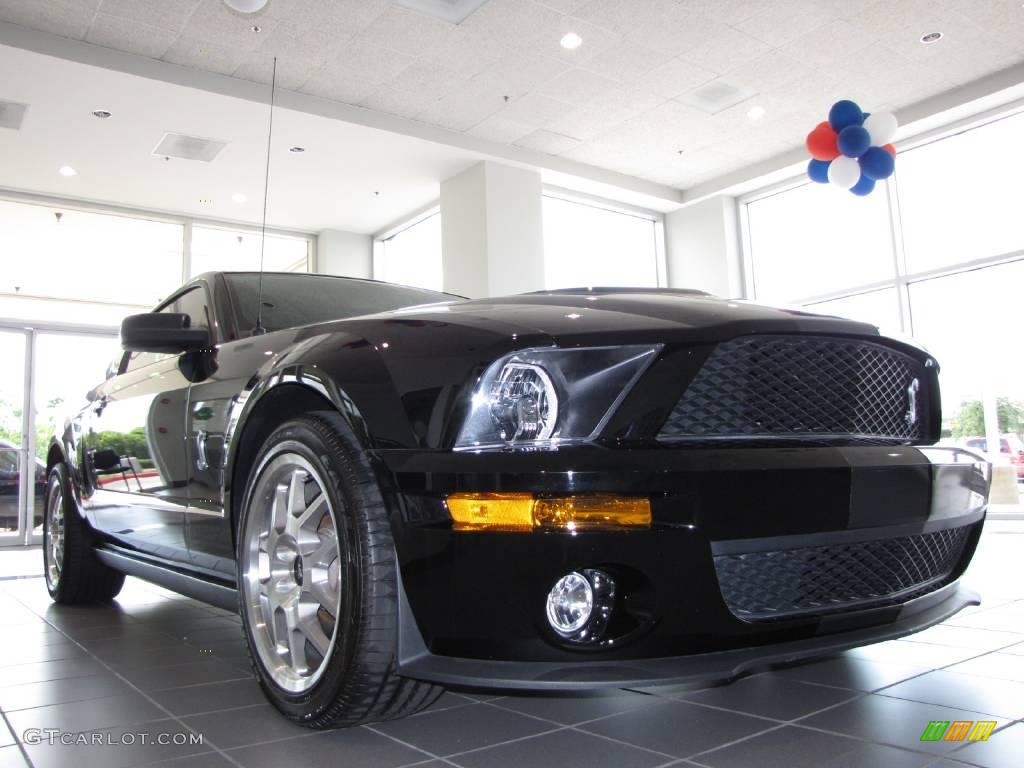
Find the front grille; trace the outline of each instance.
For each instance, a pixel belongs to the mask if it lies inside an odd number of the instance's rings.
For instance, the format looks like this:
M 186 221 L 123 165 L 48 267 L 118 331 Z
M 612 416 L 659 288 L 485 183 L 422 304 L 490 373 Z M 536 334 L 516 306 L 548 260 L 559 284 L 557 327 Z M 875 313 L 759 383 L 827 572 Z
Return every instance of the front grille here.
M 833 337 L 809 336 L 748 336 L 718 344 L 675 406 L 661 430 L 658 439 L 724 443 L 771 442 L 793 444 L 910 444 L 922 441 L 926 413 L 926 381 L 923 366 L 912 357 L 876 343 Z
M 756 621 L 803 614 L 817 614 L 903 602 L 943 586 L 961 560 L 972 526 L 965 526 L 916 535 L 814 547 L 716 555 L 714 561 L 721 592 L 731 612 L 743 620 Z

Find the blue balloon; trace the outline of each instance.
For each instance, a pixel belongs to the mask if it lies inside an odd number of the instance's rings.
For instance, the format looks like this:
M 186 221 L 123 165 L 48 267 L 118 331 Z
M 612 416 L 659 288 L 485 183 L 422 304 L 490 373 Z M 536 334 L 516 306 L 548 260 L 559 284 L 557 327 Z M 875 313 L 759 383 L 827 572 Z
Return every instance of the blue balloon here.
M 828 170 L 831 162 L 813 159 L 808 163 L 807 173 L 810 179 L 815 182 L 825 184 L 829 183 Z
M 860 125 L 850 125 L 840 131 L 837 137 L 837 146 L 841 153 L 849 157 L 858 158 L 866 152 L 871 145 L 871 137 L 867 130 Z
M 885 148 L 872 146 L 858 159 L 863 175 L 877 181 L 884 180 L 893 174 L 895 164 L 893 156 Z
M 874 190 L 876 182 L 872 179 L 862 173 L 861 177 L 859 180 L 849 191 L 858 196 L 865 196 L 869 194 Z
M 864 115 L 861 109 L 855 102 L 848 100 L 842 100 L 835 103 L 830 109 L 828 119 L 832 128 L 838 133 L 848 126 L 853 125 L 861 125 L 864 119 Z

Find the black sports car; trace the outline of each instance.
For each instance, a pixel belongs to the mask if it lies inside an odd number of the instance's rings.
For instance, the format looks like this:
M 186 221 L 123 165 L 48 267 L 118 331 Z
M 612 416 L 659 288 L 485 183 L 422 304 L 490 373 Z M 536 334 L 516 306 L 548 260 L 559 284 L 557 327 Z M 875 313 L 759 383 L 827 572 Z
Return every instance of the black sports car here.
M 287 716 L 314 727 L 335 726 L 400 716 L 429 705 L 446 685 L 560 690 L 729 678 L 749 670 L 900 636 L 941 621 L 979 598 L 957 583 L 978 542 L 987 505 L 989 466 L 971 453 L 929 447 L 940 435 L 937 364 L 923 349 L 848 320 L 718 299 L 696 291 L 609 288 L 553 291 L 476 301 L 373 281 L 295 274 L 226 273 L 224 273 L 197 277 L 153 312 L 124 320 L 124 356 L 49 451 L 45 548 L 46 583 L 55 601 L 69 603 L 111 599 L 128 573 L 240 612 L 255 671 L 269 699 Z

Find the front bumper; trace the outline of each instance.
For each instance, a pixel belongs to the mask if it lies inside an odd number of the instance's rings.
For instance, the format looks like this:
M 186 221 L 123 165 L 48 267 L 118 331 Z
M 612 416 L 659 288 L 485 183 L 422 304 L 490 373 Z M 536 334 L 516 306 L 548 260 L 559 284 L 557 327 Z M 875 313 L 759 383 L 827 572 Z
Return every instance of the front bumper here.
M 403 587 L 400 668 L 404 675 L 453 684 L 532 688 L 568 688 L 654 684 L 667 681 L 726 678 L 759 666 L 818 655 L 918 631 L 977 601 L 955 582 L 971 558 L 984 520 L 989 480 L 988 466 L 968 454 L 931 448 L 832 448 L 569 450 L 525 454 L 380 451 L 378 455 L 395 489 L 392 522 Z M 721 553 L 787 551 L 817 547 L 825 554 L 855 542 L 920 538 L 956 530 L 961 542 L 943 577 L 885 600 L 783 614 L 768 620 L 748 620 L 724 596 L 716 559 Z M 648 495 L 652 502 L 653 524 L 649 530 L 570 533 L 453 532 L 442 499 L 454 491 L 521 491 L 552 493 L 608 492 Z M 622 575 L 642 621 L 630 632 L 599 648 L 572 647 L 548 629 L 543 605 L 550 586 L 566 572 L 591 567 L 609 568 Z
M 403 627 L 406 639 L 399 669 L 400 675 L 445 685 L 475 688 L 494 688 L 528 690 L 575 690 L 638 687 L 688 683 L 725 681 L 770 667 L 828 655 L 864 645 L 900 638 L 937 624 L 968 606 L 980 604 L 980 596 L 955 582 L 940 590 L 905 604 L 894 619 L 887 615 L 878 616 L 879 625 L 851 629 L 840 617 L 833 616 L 823 624 L 821 636 L 757 647 L 676 657 L 605 661 L 541 662 L 456 658 L 431 654 L 410 635 L 415 629 L 407 624 L 412 616 L 406 612 Z M 870 619 L 869 615 L 861 614 L 860 620 Z

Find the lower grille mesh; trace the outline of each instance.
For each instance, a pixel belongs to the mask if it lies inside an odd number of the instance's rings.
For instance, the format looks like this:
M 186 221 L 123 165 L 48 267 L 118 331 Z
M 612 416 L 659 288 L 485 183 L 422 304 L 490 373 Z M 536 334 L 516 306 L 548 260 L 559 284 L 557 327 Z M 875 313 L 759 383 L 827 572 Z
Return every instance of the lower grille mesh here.
M 732 614 L 746 620 L 763 620 L 798 614 L 821 613 L 880 605 L 910 598 L 939 587 L 961 560 L 971 527 L 966 526 L 917 535 L 824 546 L 714 556 L 714 561 L 721 592 Z

